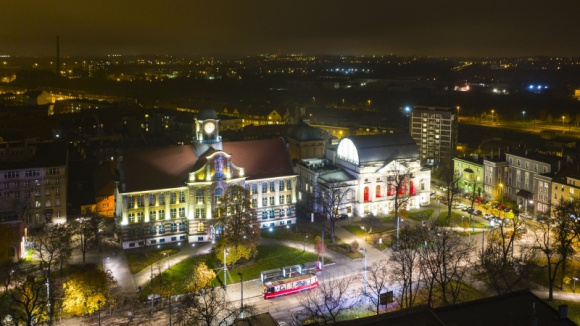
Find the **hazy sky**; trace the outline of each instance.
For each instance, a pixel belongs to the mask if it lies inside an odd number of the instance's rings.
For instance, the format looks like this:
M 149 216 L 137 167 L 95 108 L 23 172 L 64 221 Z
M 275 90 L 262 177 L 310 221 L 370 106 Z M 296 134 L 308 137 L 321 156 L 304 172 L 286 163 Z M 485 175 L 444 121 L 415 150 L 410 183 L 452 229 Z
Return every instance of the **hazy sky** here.
M 37 55 L 53 55 L 55 51 L 55 37 L 60 35 L 62 55 L 120 54 L 241 54 L 274 53 L 279 48 L 285 53 L 326 54 L 402 54 L 459 56 L 466 55 L 501 56 L 540 55 L 580 56 L 580 0 L 461 0 L 205 0 L 53 0 L 2 0 L 0 4 L 0 54 Z

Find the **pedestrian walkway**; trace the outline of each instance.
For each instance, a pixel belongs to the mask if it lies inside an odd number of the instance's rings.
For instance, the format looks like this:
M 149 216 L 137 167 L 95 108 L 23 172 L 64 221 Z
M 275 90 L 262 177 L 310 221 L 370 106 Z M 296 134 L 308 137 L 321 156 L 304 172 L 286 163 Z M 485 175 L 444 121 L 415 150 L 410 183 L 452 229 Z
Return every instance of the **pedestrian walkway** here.
M 360 245 L 360 249 L 366 249 L 367 253 L 367 257 L 372 261 L 380 260 L 387 257 L 385 252 L 389 250 L 386 248 L 382 251 L 369 244 L 363 239 L 357 236 L 338 225 L 337 225 L 335 229 L 335 236 L 339 238 L 344 242 L 349 244 L 356 240 Z

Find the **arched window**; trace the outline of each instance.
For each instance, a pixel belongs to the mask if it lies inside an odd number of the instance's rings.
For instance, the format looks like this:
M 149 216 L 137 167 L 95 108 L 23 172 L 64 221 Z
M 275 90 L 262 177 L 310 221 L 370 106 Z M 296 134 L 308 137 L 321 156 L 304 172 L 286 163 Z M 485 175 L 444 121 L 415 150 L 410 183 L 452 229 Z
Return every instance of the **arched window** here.
M 173 232 L 177 231 L 177 225 L 176 223 L 172 223 L 171 226 L 171 231 Z
M 150 231 L 152 235 L 158 234 L 157 233 L 157 228 L 154 224 L 151 228 L 151 231 Z
M 163 224 L 159 226 L 159 234 L 164 234 L 165 232 L 165 227 Z
M 270 218 L 275 218 L 275 212 L 276 211 L 272 210 L 270 212 Z
M 382 186 L 378 185 L 376 187 L 376 197 L 379 198 L 381 197 L 381 187 Z
M 265 211 L 263 211 L 262 214 L 262 219 L 264 220 L 268 218 L 268 213 Z
M 223 193 L 223 189 L 218 187 L 218 188 L 215 189 L 214 197 L 214 201 L 217 202 L 218 202 L 218 200 L 222 197 Z
M 258 187 L 256 183 L 255 183 L 253 184 L 252 185 L 252 194 L 257 194 L 258 192 Z
M 365 187 L 364 190 L 364 202 L 368 202 L 370 197 L 370 194 L 369 187 Z
M 180 231 L 184 231 L 186 227 L 185 222 L 180 222 L 179 225 L 179 229 Z
M 268 183 L 266 182 L 265 181 L 262 185 L 262 193 L 267 193 L 268 187 Z

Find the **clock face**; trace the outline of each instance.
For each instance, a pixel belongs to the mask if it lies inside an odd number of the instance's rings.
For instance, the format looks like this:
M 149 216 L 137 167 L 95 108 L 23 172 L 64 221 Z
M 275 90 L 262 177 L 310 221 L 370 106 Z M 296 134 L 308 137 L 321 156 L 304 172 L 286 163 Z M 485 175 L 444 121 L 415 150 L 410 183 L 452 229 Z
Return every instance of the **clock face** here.
M 209 134 L 213 132 L 215 128 L 215 124 L 212 122 L 208 122 L 204 124 L 204 131 Z

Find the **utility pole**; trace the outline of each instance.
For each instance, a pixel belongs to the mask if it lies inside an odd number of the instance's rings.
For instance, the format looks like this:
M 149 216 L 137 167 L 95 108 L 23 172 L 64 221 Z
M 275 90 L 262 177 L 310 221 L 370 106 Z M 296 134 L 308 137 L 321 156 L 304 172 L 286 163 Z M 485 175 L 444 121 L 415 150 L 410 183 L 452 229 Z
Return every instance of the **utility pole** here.
M 240 272 L 238 272 L 239 277 L 240 276 L 241 294 L 241 300 L 240 317 L 243 318 L 244 318 L 244 314 L 243 297 L 243 274 Z
M 324 238 L 324 230 L 322 230 L 322 239 L 321 250 L 322 254 L 321 267 L 321 271 L 323 270 L 324 262 L 325 245 Z
M 51 304 L 50 285 L 50 280 L 47 276 L 46 287 L 47 285 L 47 310 L 48 318 L 47 323 L 49 326 L 52 325 L 52 319 Z

